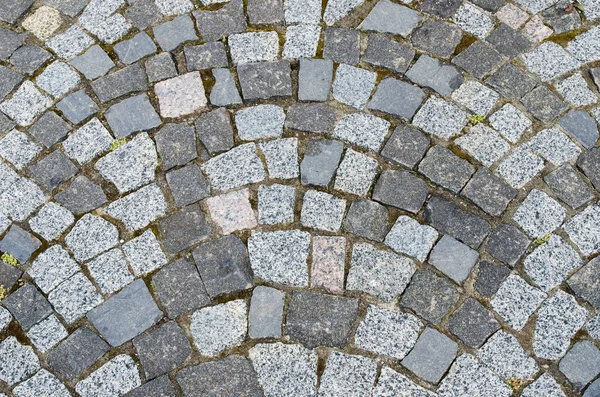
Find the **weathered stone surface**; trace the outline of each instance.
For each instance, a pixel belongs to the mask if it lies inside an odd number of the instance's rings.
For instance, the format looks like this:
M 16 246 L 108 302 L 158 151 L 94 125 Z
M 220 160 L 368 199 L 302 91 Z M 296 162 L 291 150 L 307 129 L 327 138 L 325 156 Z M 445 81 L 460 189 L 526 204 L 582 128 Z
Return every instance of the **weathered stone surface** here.
M 239 299 L 214 306 L 201 309 L 195 312 L 190 319 L 190 330 L 195 344 L 198 350 L 203 356 L 214 357 L 227 350 L 239 345 L 244 341 L 247 331 L 247 312 L 246 301 Z
M 162 241 L 166 251 L 172 254 L 175 254 L 196 244 L 209 238 L 213 232 L 211 227 L 200 208 L 198 204 L 193 204 L 179 210 L 163 220 L 159 221 L 159 228 Z
M 253 290 L 249 312 L 249 323 L 248 334 L 250 338 L 277 338 L 281 337 L 281 333 L 284 305 L 285 293 L 276 289 L 262 286 L 258 286 Z
M 128 286 L 88 314 L 88 319 L 100 333 L 113 346 L 119 346 L 137 336 L 156 323 L 162 318 L 163 314 L 157 306 L 149 292 L 143 280 L 137 280 Z
M 458 349 L 458 345 L 450 338 L 431 327 L 427 327 L 420 335 L 411 351 L 402 361 L 402 365 L 418 376 L 429 382 L 438 383 L 456 356 Z
M 303 159 L 300 165 L 301 181 L 305 184 L 324 187 L 328 186 L 338 166 L 343 150 L 343 144 L 339 141 L 320 139 L 318 140 L 313 140 L 309 142 Z
M 419 212 L 429 193 L 429 189 L 425 183 L 410 172 L 389 170 L 383 172 L 379 177 L 372 194 L 372 198 L 377 201 L 414 213 Z

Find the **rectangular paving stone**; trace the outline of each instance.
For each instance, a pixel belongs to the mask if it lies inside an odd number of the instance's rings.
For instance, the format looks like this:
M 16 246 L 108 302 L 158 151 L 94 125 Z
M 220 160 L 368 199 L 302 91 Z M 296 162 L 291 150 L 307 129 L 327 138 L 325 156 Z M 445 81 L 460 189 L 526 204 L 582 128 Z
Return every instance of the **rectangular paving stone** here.
M 281 25 L 284 20 L 284 8 L 282 0 L 249 0 L 247 5 L 246 12 L 248 16 L 248 20 L 251 25 Z
M 271 138 L 280 138 L 283 133 L 283 127 L 286 115 L 283 109 L 279 106 L 275 105 L 266 104 L 254 106 L 239 110 L 235 114 L 235 121 L 238 137 L 243 140 L 255 140 Z
M 360 57 L 360 33 L 358 30 L 342 28 L 332 28 L 328 27 L 325 31 L 323 53 L 323 57 L 338 63 L 342 64 L 354 65 L 358 64 Z
M 210 225 L 206 219 L 204 214 L 200 209 L 198 203 L 185 207 L 158 222 L 163 245 L 168 253 L 175 254 L 196 244 L 209 238 L 213 233 Z
M 368 200 L 358 200 L 352 202 L 344 220 L 343 226 L 344 230 L 361 237 L 376 241 L 382 241 L 388 231 L 389 213 L 388 209 L 384 206 L 376 202 Z
M 381 111 L 388 114 L 405 119 L 410 120 L 426 96 L 425 92 L 418 87 L 414 86 L 392 78 L 384 78 L 379 84 L 367 107 L 369 109 Z
M 333 72 L 333 61 L 325 59 L 316 59 L 300 58 L 300 62 L 298 78 L 298 99 L 301 101 L 325 101 L 328 99 L 331 87 Z
M 508 63 L 504 65 L 496 72 L 486 79 L 486 83 L 490 85 L 502 95 L 511 99 L 519 99 L 532 90 L 536 85 L 535 80 L 522 70 L 514 65 Z
M 382 150 L 381 155 L 387 160 L 393 163 L 402 165 L 408 168 L 413 168 L 423 157 L 429 147 L 430 141 L 428 137 L 415 128 L 403 124 L 399 124 L 394 131 Z
M 154 91 L 158 99 L 160 112 L 161 116 L 165 118 L 167 117 L 176 118 L 191 114 L 207 106 L 207 101 L 200 73 L 196 71 L 187 73 L 174 78 L 158 82 L 154 87 Z
M 9 162 L 18 169 L 22 169 L 30 163 L 40 152 L 41 148 L 35 143 L 25 134 L 15 129 L 14 129 L 0 139 L 0 156 Z
M 303 198 L 301 217 L 301 222 L 303 226 L 320 230 L 333 232 L 337 232 L 341 227 L 346 205 L 346 200 L 338 198 L 332 195 L 314 190 L 308 190 L 305 194 Z
M 33 284 L 27 283 L 12 293 L 2 301 L 4 307 L 8 309 L 24 331 L 28 330 L 37 323 L 52 314 L 52 308 L 46 299 L 37 289 Z
M 129 269 L 125 257 L 120 249 L 112 249 L 87 263 L 87 268 L 91 276 L 104 294 L 111 294 L 119 290 L 134 280 L 134 278 Z
M 390 123 L 386 120 L 369 114 L 361 113 L 352 113 L 341 118 L 336 125 L 332 135 L 336 138 L 344 140 L 351 144 L 357 145 L 367 149 L 373 152 L 378 152 L 389 131 Z
M 445 234 L 434 247 L 429 257 L 428 261 L 439 270 L 446 275 L 459 284 L 465 281 L 468 277 L 479 256 L 477 252 L 466 245 Z
M 491 233 L 486 246 L 486 252 L 496 259 L 511 266 L 516 264 L 519 259 L 525 252 L 530 242 L 526 235 L 519 229 L 513 225 L 505 224 L 500 224 Z
M 301 131 L 325 134 L 330 133 L 334 128 L 337 117 L 335 108 L 328 104 L 314 103 L 296 103 L 288 108 L 285 123 L 285 127 Z
M 242 0 L 232 0 L 220 9 L 213 11 L 198 10 L 193 12 L 199 32 L 205 42 L 210 42 L 219 40 L 232 34 L 244 32 L 247 28 L 247 24 L 244 12 L 244 5 Z
M 292 95 L 291 68 L 289 61 L 285 60 L 280 61 L 266 62 L 259 62 L 247 64 L 242 64 L 237 67 L 237 71 L 244 99 L 251 101 L 263 99 L 268 99 L 276 97 L 287 97 Z
M 47 361 L 50 369 L 60 377 L 69 381 L 73 381 L 92 365 L 110 349 L 109 345 L 96 334 L 88 326 L 83 326 L 74 331 L 69 337 L 48 353 Z
M 475 169 L 475 167 L 465 160 L 457 156 L 449 149 L 439 145 L 431 147 L 419 165 L 418 171 L 424 175 L 433 182 L 455 193 L 459 192 L 469 180 Z
M 42 353 L 44 353 L 58 344 L 58 343 L 69 335 L 67 331 L 54 314 L 32 327 L 27 334 L 27 336 L 32 342 L 35 347 Z
M 221 295 L 232 294 L 251 288 L 253 284 L 251 271 L 246 247 L 238 237 L 234 235 L 229 235 L 198 246 L 193 252 L 193 256 L 204 285 L 210 297 L 214 298 Z
M 127 137 L 134 132 L 152 129 L 160 125 L 161 121 L 158 115 L 149 100 L 146 94 L 142 94 L 136 96 L 130 97 L 110 107 L 105 113 L 105 117 L 113 132 L 117 138 Z
M 130 64 L 156 52 L 156 46 L 150 37 L 146 33 L 142 32 L 136 35 L 131 39 L 122 41 L 114 46 L 114 50 L 124 64 Z
M 184 167 L 170 172 L 166 176 L 168 184 L 175 201 L 178 206 L 184 206 L 192 204 L 209 196 L 210 192 L 209 182 L 200 170 L 198 166 L 194 164 L 189 165 Z
M 500 325 L 489 311 L 483 305 L 473 298 L 467 298 L 461 305 L 449 318 L 446 327 L 452 334 L 456 336 L 468 346 L 475 348 L 480 346 L 489 336 L 500 328 Z
M 593 200 L 593 194 L 589 187 L 584 182 L 578 173 L 569 164 L 564 164 L 564 165 L 545 176 L 544 180 L 549 187 L 554 191 L 558 198 L 573 208 L 576 209 Z
M 446 96 L 460 86 L 464 79 L 461 73 L 452 66 L 447 64 L 442 63 L 436 59 L 432 58 L 427 55 L 422 55 L 411 67 L 406 74 L 407 77 L 418 85 L 431 88 L 441 95 Z
M 448 102 L 443 99 L 432 96 L 421 107 L 413 119 L 413 124 L 429 134 L 440 137 L 444 139 L 448 139 L 458 135 L 467 124 L 467 113 L 465 112 L 452 102 Z
M 403 37 L 407 37 L 421 20 L 421 14 L 400 4 L 394 3 L 389 0 L 382 0 L 377 3 L 360 25 L 360 28 L 364 30 L 374 30 L 383 33 L 390 33 L 395 35 L 399 35 Z
M 154 397 L 175 396 L 176 392 L 174 387 L 168 376 L 169 375 L 163 375 L 143 384 L 124 395 L 127 397 Z
M 432 248 L 439 235 L 435 229 L 426 225 L 422 225 L 416 220 L 410 217 L 402 215 L 397 218 L 392 228 L 385 238 L 385 244 L 395 251 L 415 258 L 421 262 L 424 262 Z
M 571 110 L 559 120 L 559 125 L 564 129 L 572 136 L 583 146 L 587 149 L 591 149 L 595 145 L 599 135 L 597 125 L 595 121 L 587 112 L 580 110 Z
M 8 231 L 0 241 L 0 251 L 7 253 L 15 257 L 19 263 L 24 264 L 28 261 L 32 254 L 41 246 L 41 242 L 34 236 L 27 231 L 15 224 L 13 224 Z
M 194 27 L 194 23 L 188 15 L 183 15 L 164 23 L 153 28 L 154 37 L 163 51 L 172 51 L 184 42 L 196 40 L 198 39 Z
M 541 288 L 544 292 L 548 292 L 553 288 L 563 283 L 571 272 L 580 267 L 583 263 L 578 253 L 564 240 L 560 236 L 552 235 L 547 242 L 535 248 L 525 259 L 524 263 L 526 272 L 533 282 Z
M 281 333 L 283 316 L 285 293 L 276 289 L 264 286 L 258 286 L 253 291 L 250 303 L 249 316 L 249 329 L 248 334 L 250 338 L 281 338 Z
M 28 272 L 35 282 L 38 287 L 46 294 L 81 269 L 78 264 L 74 261 L 66 250 L 59 245 L 55 245 L 48 248 L 39 254 L 33 262 L 31 268 Z
M 148 79 L 150 82 L 154 82 L 163 80 L 177 76 L 178 73 L 174 62 L 170 53 L 168 52 L 162 52 L 147 59 L 144 64 Z
M 218 69 L 213 69 L 212 72 L 215 79 L 215 85 L 212 87 L 210 95 L 210 102 L 215 106 L 227 106 L 241 104 L 242 100 L 230 69 L 220 68 Z
M 152 284 L 161 303 L 170 319 L 174 319 L 195 309 L 206 306 L 210 303 L 210 299 L 194 264 L 186 258 L 181 258 L 165 266 L 156 273 L 152 278 Z
M 454 341 L 442 333 L 431 327 L 427 327 L 420 335 L 411 351 L 402 361 L 402 365 L 418 376 L 427 381 L 433 383 L 439 382 L 457 354 L 458 346 Z
M 532 124 L 531 120 L 520 110 L 510 103 L 504 106 L 492 114 L 489 118 L 490 125 L 500 133 L 507 140 L 512 143 L 518 142 L 522 135 Z
M 551 42 L 544 42 L 533 50 L 522 55 L 522 58 L 529 71 L 537 75 L 545 82 L 550 81 L 566 73 L 574 70 L 580 67 L 580 62 L 563 48 L 558 44 Z
M 86 214 L 78 220 L 65 239 L 66 244 L 71 250 L 76 260 L 83 261 L 90 259 L 107 250 L 117 245 L 119 233 L 116 227 L 112 224 L 99 216 L 90 214 Z
M 476 274 L 473 285 L 476 292 L 480 295 L 491 299 L 498 290 L 501 284 L 510 273 L 510 269 L 505 266 L 486 261 L 480 261 L 477 267 Z
M 193 160 L 197 157 L 195 132 L 193 127 L 185 123 L 167 124 L 160 129 L 154 136 L 158 153 L 162 161 L 162 168 L 166 171 L 176 166 L 184 165 Z
M 227 55 L 224 44 L 221 42 L 213 42 L 194 46 L 188 46 L 184 47 L 184 52 L 187 66 L 189 71 L 210 69 L 215 68 L 225 68 L 229 66 Z
M 348 395 L 355 393 L 359 395 L 363 395 L 368 394 L 371 389 L 375 379 L 376 373 L 376 362 L 368 357 L 347 354 L 333 351 L 327 359 L 325 371 L 321 377 L 321 382 L 319 388 L 319 395 L 332 397 L 339 393 L 341 394 Z
M 82 89 L 69 95 L 59 102 L 58 102 L 56 106 L 71 123 L 75 124 L 79 124 L 90 116 L 97 113 L 99 109 L 97 105 Z
M 497 312 L 512 328 L 518 331 L 524 327 L 529 318 L 546 297 L 545 293 L 529 284 L 516 274 L 510 274 L 501 285 L 496 294 L 490 303 L 493 310 Z
M 343 149 L 343 144 L 339 141 L 324 139 L 317 139 L 309 141 L 303 160 L 300 164 L 301 180 L 302 184 L 327 187 L 331 181 L 340 161 Z
M 88 319 L 106 340 L 113 346 L 119 346 L 135 337 L 158 322 L 162 318 L 163 314 L 156 305 L 143 280 L 136 280 L 95 309 L 88 313 Z
M 123 250 L 128 260 L 133 271 L 134 276 L 138 277 L 151 272 L 161 267 L 167 263 L 167 260 L 153 231 L 147 229 L 144 233 L 123 244 Z
M 310 58 L 316 56 L 321 33 L 321 28 L 316 25 L 295 25 L 291 26 L 288 26 L 286 30 L 284 47 L 282 51 L 282 57 L 289 59 Z
M 365 106 L 375 85 L 377 74 L 367 70 L 349 65 L 341 64 L 336 70 L 335 77 L 332 88 L 332 94 L 335 100 L 348 105 L 360 110 Z
M 129 355 L 122 354 L 113 358 L 101 367 L 76 384 L 75 388 L 76 392 L 85 397 L 97 395 L 110 394 L 122 395 L 132 390 L 141 385 L 141 382 L 137 365 Z
M 0 66 L 0 100 L 2 100 L 23 80 L 23 76 L 19 73 L 5 66 Z
M 518 189 L 524 186 L 540 172 L 545 166 L 543 159 L 533 153 L 529 150 L 520 147 L 502 161 L 496 169 L 496 174 L 505 179 L 513 188 Z
M 332 293 L 339 294 L 343 292 L 346 250 L 346 241 L 345 237 L 337 236 L 315 236 L 313 239 L 312 253 L 311 274 L 311 287 L 316 288 L 321 287 Z
M 481 41 L 476 41 L 453 58 L 452 62 L 456 65 L 462 68 L 468 72 L 473 76 L 479 79 L 483 78 L 499 66 L 503 61 L 502 56 L 490 45 Z
M 298 341 L 308 348 L 313 348 L 319 346 L 325 346 L 343 348 L 348 340 L 353 325 L 358 315 L 358 300 L 355 299 L 302 291 L 294 291 L 291 295 L 290 302 L 287 311 L 285 329 L 286 335 L 293 340 Z
M 598 365 L 600 365 L 600 350 L 591 342 L 587 340 L 577 342 L 559 363 L 559 369 L 567 378 L 576 389 L 580 390 L 588 384 L 592 379 L 598 375 Z
M 65 121 L 53 111 L 48 111 L 37 120 L 27 131 L 39 142 L 46 147 L 50 147 L 59 141 L 66 137 L 71 128 L 67 122 Z
M 361 59 L 365 63 L 385 68 L 397 73 L 405 73 L 415 56 L 415 50 L 410 46 L 391 39 L 381 34 L 373 33 L 368 34 L 367 47 Z
M 262 162 L 256 153 L 256 146 L 252 143 L 248 143 L 234 148 L 227 152 L 212 158 L 201 165 L 202 170 L 206 173 L 211 183 L 212 189 L 223 190 L 228 190 L 245 185 L 262 181 L 266 176 Z M 234 174 L 230 170 L 238 170 Z
M 33 123 L 35 119 L 51 106 L 52 102 L 51 98 L 37 89 L 31 81 L 27 80 L 21 84 L 17 90 L 13 94 L 11 98 L 0 103 L 0 110 L 10 118 L 17 124 L 21 126 L 27 126 Z
M 541 238 L 552 232 L 563 223 L 566 213 L 566 209 L 544 192 L 533 188 L 513 215 L 513 220 L 527 233 L 534 238 Z
M 490 227 L 487 221 L 472 213 L 464 210 L 452 202 L 438 195 L 434 195 L 429 201 L 426 208 L 425 217 L 426 221 L 432 226 L 441 232 L 450 235 L 458 240 L 463 242 L 476 250 L 489 233 Z
M 467 108 L 476 114 L 481 115 L 487 115 L 499 99 L 499 94 L 493 90 L 475 80 L 466 80 L 459 88 L 453 92 L 452 97 L 453 100 Z
M 463 393 L 470 395 L 492 395 L 500 397 L 509 397 L 512 393 L 512 389 L 495 373 L 469 353 L 464 353 L 456 359 L 449 371 L 448 375 L 442 381 L 437 391 L 439 395 L 446 397 L 457 397 Z
M 64 182 L 70 178 L 78 172 L 78 168 L 70 161 L 68 157 L 59 150 L 55 150 L 39 161 L 29 167 L 29 170 L 33 178 L 44 188 L 48 191 L 51 192 Z
M 480 167 L 461 192 L 462 195 L 472 200 L 476 205 L 489 214 L 493 216 L 500 216 L 506 209 L 509 203 L 515 198 L 517 194 L 516 190 L 504 182 L 497 176 L 492 173 L 486 167 Z
M 97 45 L 91 47 L 84 53 L 72 59 L 69 64 L 73 66 L 85 76 L 89 80 L 93 80 L 104 75 L 115 66 L 114 62 L 111 59 L 101 47 Z
M 366 196 L 377 174 L 378 164 L 377 160 L 351 149 L 347 149 L 343 159 L 337 171 L 334 188 L 346 192 L 361 196 Z
M 148 89 L 146 73 L 139 63 L 135 63 L 122 69 L 118 70 L 98 79 L 91 83 L 92 88 L 101 103 L 105 103 L 130 93 L 144 91 Z
M 414 213 L 419 212 L 429 193 L 429 189 L 426 183 L 409 172 L 405 171 L 388 170 L 381 173 L 372 194 L 373 199 L 387 205 L 389 205 Z
M 56 201 L 70 211 L 77 215 L 83 214 L 99 207 L 108 201 L 107 197 L 101 187 L 93 183 L 86 177 L 82 175 L 79 175 L 71 182 L 67 188 L 63 190 L 55 196 Z

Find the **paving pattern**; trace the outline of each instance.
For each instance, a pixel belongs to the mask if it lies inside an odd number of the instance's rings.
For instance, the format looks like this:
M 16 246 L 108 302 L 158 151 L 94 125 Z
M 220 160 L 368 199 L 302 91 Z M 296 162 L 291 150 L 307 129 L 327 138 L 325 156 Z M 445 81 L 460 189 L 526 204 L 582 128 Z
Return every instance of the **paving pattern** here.
M 598 126 L 600 119 L 600 1 L 592 0 L 201 0 L 0 0 L 0 397 L 125 396 L 440 396 L 600 397 L 600 154 Z

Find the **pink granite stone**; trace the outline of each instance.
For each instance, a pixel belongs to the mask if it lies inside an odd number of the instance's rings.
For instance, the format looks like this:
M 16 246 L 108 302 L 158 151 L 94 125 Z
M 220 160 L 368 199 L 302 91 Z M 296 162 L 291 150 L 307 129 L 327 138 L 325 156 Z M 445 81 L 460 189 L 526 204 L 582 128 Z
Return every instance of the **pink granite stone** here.
M 202 108 L 206 107 L 207 101 L 200 73 L 196 72 L 192 72 L 160 82 L 155 85 L 154 89 L 159 101 L 161 116 L 173 118 L 179 117 L 193 113 Z
M 311 281 L 311 288 L 322 287 L 333 293 L 342 293 L 344 285 L 345 262 L 346 250 L 346 241 L 345 237 L 328 236 L 315 236 L 313 239 L 312 262 Z
M 207 199 L 208 208 L 212 219 L 221 229 L 223 234 L 228 234 L 234 231 L 246 229 L 251 229 L 257 226 L 257 222 L 255 214 L 249 201 L 249 189 L 243 189 Z
M 496 16 L 499 20 L 512 28 L 516 30 L 520 27 L 526 22 L 529 17 L 528 13 L 522 9 L 510 3 L 508 3 L 495 13 Z
M 523 33 L 530 41 L 537 44 L 553 34 L 552 29 L 543 24 L 542 18 L 538 15 L 536 15 L 527 23 L 523 29 Z

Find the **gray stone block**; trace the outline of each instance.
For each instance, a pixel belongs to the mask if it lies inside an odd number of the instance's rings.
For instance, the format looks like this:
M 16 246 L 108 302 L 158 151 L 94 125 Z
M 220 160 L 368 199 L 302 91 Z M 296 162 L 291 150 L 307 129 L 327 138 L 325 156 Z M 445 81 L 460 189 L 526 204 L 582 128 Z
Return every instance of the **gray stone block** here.
M 387 170 L 381 173 L 373 191 L 372 199 L 413 213 L 419 212 L 429 193 L 429 189 L 425 182 L 406 171 Z
M 194 26 L 194 23 L 188 15 L 183 15 L 157 26 L 153 28 L 154 37 L 163 51 L 171 51 L 178 47 L 182 43 L 189 41 L 198 40 Z
M 418 85 L 428 87 L 434 90 L 443 96 L 447 96 L 460 86 L 465 79 L 457 69 L 450 65 L 444 64 L 438 60 L 422 54 L 415 64 L 406 72 L 406 76 Z
M 14 224 L 13 224 L 5 235 L 0 241 L 0 251 L 7 253 L 15 257 L 20 264 L 25 264 L 34 252 L 41 246 L 41 242 L 35 237 L 25 230 Z
M 77 215 L 85 213 L 98 208 L 108 200 L 104 192 L 101 187 L 95 184 L 82 174 L 72 181 L 68 187 L 55 196 L 56 201 L 72 212 Z
M 450 281 L 443 277 L 438 276 L 429 269 L 426 269 L 417 271 L 399 302 L 399 307 L 406 307 L 412 310 L 419 316 L 426 320 L 435 324 L 439 323 L 454 304 L 458 301 L 459 295 L 457 289 Z
M 298 79 L 298 99 L 302 101 L 326 101 L 329 97 L 331 87 L 333 72 L 333 61 L 325 59 L 315 59 L 301 58 Z
M 499 224 L 492 232 L 486 244 L 486 251 L 493 257 L 508 265 L 515 265 L 519 259 L 525 252 L 530 242 L 526 235 L 516 227 L 508 224 Z
M 438 383 L 441 379 L 456 356 L 458 349 L 458 345 L 450 338 L 431 327 L 427 327 L 421 334 L 410 353 L 401 361 L 401 364 L 415 374 L 425 380 L 432 383 Z
M 343 149 L 343 144 L 338 141 L 322 139 L 309 141 L 303 160 L 300 165 L 301 176 L 301 180 L 303 184 L 327 187 L 332 179 L 340 160 Z
M 411 40 L 414 47 L 422 51 L 429 52 L 439 57 L 447 59 L 452 55 L 462 38 L 463 34 L 460 28 L 453 24 L 443 21 L 439 21 L 431 19 L 424 22 L 413 34 Z
M 44 296 L 31 283 L 27 283 L 11 294 L 2 301 L 4 307 L 8 309 L 24 331 L 26 331 L 52 313 L 52 308 Z
M 372 98 L 367 105 L 368 109 L 381 111 L 400 118 L 410 120 L 423 101 L 426 95 L 423 90 L 410 84 L 391 78 L 386 78 L 380 82 Z
M 289 61 L 285 60 L 279 61 L 250 63 L 242 64 L 237 67 L 238 77 L 241 86 L 243 98 L 250 101 L 280 97 L 288 97 L 292 95 L 291 67 Z
M 264 286 L 259 286 L 254 289 L 250 303 L 249 318 L 249 338 L 281 338 L 281 333 L 283 316 L 285 293 L 276 289 Z
M 114 46 L 114 50 L 124 64 L 130 64 L 156 52 L 156 46 L 150 37 L 146 33 L 142 32 L 136 35 L 131 39 L 122 41 Z
M 600 373 L 600 351 L 593 343 L 588 340 L 583 340 L 575 344 L 563 358 L 559 364 L 559 369 L 577 390 L 581 390 L 595 377 Z
M 152 129 L 160 125 L 161 120 L 157 113 L 145 94 L 140 95 L 128 98 L 112 106 L 106 111 L 105 116 L 115 135 L 119 138 L 127 137 L 134 132 Z
M 572 110 L 559 120 L 559 125 L 565 129 L 569 133 L 582 145 L 587 149 L 594 147 L 599 137 L 598 127 L 595 121 L 587 112 L 580 110 Z
M 119 346 L 140 334 L 158 322 L 164 315 L 157 306 L 143 280 L 140 279 L 135 281 L 118 293 L 114 295 L 105 302 L 88 313 L 87 317 L 94 326 L 107 341 L 113 346 Z
M 388 231 L 389 214 L 388 210 L 385 206 L 369 200 L 353 201 L 345 218 L 343 225 L 343 229 L 358 236 L 367 238 L 372 240 L 382 242 Z
M 196 244 L 209 238 L 212 234 L 212 230 L 210 225 L 207 221 L 204 214 L 200 209 L 198 204 L 193 204 L 183 208 L 164 219 L 159 222 L 159 228 L 162 239 L 163 246 L 168 253 L 175 254 Z
M 78 124 L 85 120 L 90 116 L 97 113 L 99 109 L 97 105 L 82 89 L 69 95 L 59 102 L 58 102 L 56 106 L 71 123 Z
M 91 87 L 102 104 L 130 93 L 144 91 L 148 89 L 146 73 L 139 63 L 136 63 L 131 65 L 100 78 L 91 83 Z
M 473 298 L 467 298 L 462 304 L 449 318 L 446 327 L 449 331 L 460 339 L 468 346 L 475 348 L 480 346 L 489 336 L 501 327 L 493 315 L 483 305 Z
M 459 284 L 465 281 L 469 275 L 479 256 L 477 252 L 466 245 L 445 234 L 433 249 L 429 259 L 430 263 L 453 280 Z

